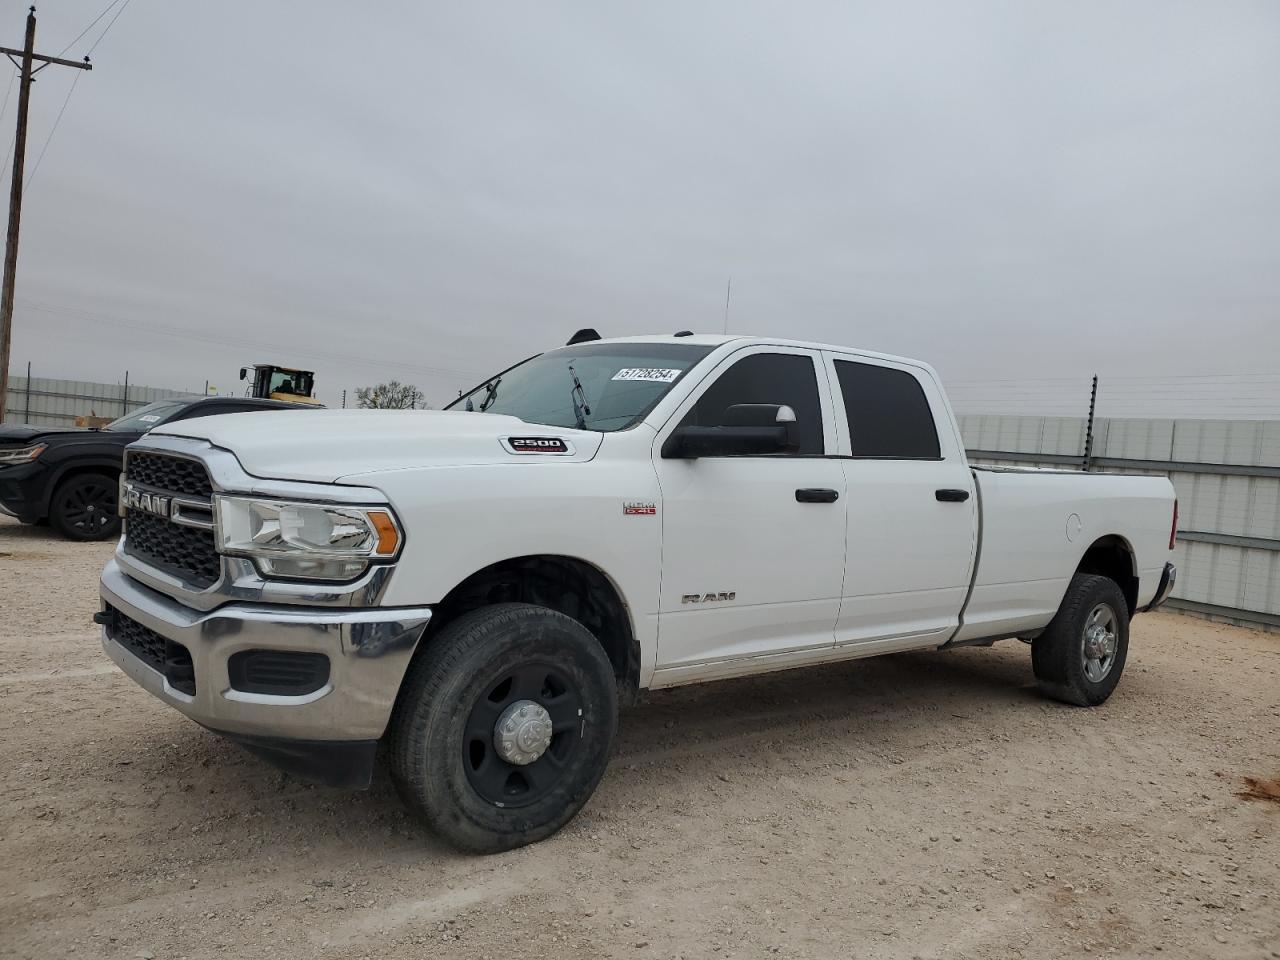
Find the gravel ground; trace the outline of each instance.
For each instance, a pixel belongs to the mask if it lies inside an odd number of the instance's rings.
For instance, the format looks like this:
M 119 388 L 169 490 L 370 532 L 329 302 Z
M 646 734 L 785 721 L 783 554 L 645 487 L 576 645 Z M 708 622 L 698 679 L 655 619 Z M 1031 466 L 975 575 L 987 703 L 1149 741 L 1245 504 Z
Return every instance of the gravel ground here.
M 112 545 L 78 545 L 0 517 L 0 688 L 4 723 L 0 749 L 0 955 L 24 957 L 175 958 L 179 957 L 738 958 L 1145 957 L 1280 958 L 1280 803 L 1267 797 L 1280 773 L 1280 637 L 1165 613 L 1138 617 L 1125 678 L 1108 705 L 1088 711 L 1044 701 L 1034 692 L 1027 647 L 1017 642 L 945 653 L 915 653 L 652 694 L 623 714 L 615 759 L 599 791 L 576 821 L 544 844 L 487 859 L 456 855 L 404 815 L 383 770 L 366 794 L 327 790 L 286 778 L 150 698 L 105 660 L 92 625 L 97 574 Z

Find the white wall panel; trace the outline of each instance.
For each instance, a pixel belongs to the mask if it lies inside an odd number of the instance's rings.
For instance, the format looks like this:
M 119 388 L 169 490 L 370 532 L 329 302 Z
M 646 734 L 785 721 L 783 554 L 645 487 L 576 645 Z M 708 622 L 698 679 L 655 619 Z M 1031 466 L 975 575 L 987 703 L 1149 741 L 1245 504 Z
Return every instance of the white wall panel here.
M 1249 538 L 1261 545 L 1181 540 L 1174 555 L 1180 571 L 1174 597 L 1245 612 L 1280 616 L 1280 549 L 1280 496 L 1280 477 L 1243 475 L 1231 472 L 1175 470 L 1172 461 L 1211 465 L 1280 467 L 1280 421 L 1236 421 L 1100 419 L 1095 422 L 1094 457 L 1167 463 L 1168 469 L 1142 469 L 1124 466 L 1099 468 L 1123 474 L 1168 474 L 1180 501 L 1180 530 L 1193 533 Z M 1083 450 L 1086 419 L 1025 417 L 1021 428 L 1008 421 L 1015 418 L 971 415 L 961 423 L 966 447 L 996 454 L 985 463 L 1027 467 L 1030 463 L 1000 458 L 999 453 L 1038 453 L 1075 457 Z M 1038 429 L 1042 438 L 1037 450 L 1027 450 L 1027 437 Z M 997 436 L 1015 439 L 1017 446 L 994 445 Z
M 31 378 L 29 399 L 27 377 L 10 377 L 6 408 L 5 423 L 30 422 L 37 425 L 56 426 L 71 426 L 76 417 L 89 415 L 116 418 L 126 411 L 124 384 L 109 384 L 35 377 Z M 132 411 L 163 397 L 189 395 L 184 392 L 129 384 L 127 410 Z

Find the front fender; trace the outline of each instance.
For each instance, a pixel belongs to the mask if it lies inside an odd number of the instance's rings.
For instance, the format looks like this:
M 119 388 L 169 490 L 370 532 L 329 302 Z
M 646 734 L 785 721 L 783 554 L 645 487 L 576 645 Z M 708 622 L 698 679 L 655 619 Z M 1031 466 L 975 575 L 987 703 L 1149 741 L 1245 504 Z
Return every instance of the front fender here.
M 48 465 L 49 477 L 42 492 L 42 499 L 40 504 L 41 516 L 47 516 L 53 493 L 61 482 L 68 476 L 78 472 L 99 472 L 118 475 L 122 468 L 123 453 L 115 459 L 103 455 L 83 456 L 72 456 L 63 461 Z
M 378 487 L 391 502 L 405 530 L 405 545 L 383 602 L 390 605 L 437 604 L 472 573 L 517 556 L 556 555 L 579 559 L 597 568 L 613 583 L 632 615 L 633 627 L 641 652 L 641 684 L 651 673 L 656 644 L 661 555 L 660 494 L 652 464 L 646 455 L 643 462 L 596 459 L 587 463 L 547 459 L 533 463 L 419 468 L 360 476 L 357 482 Z

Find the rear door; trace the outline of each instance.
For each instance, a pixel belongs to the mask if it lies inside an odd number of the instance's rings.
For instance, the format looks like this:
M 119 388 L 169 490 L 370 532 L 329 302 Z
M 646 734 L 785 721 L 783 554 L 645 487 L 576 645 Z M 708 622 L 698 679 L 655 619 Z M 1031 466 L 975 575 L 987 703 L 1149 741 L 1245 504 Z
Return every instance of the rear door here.
M 824 357 L 835 392 L 838 445 L 847 485 L 847 555 L 843 594 L 835 631 L 836 645 L 869 644 L 888 651 L 943 643 L 955 629 L 968 590 L 976 543 L 976 496 L 974 482 L 939 386 L 926 368 L 864 356 L 826 353 Z
M 832 648 L 844 570 L 845 482 L 841 463 L 835 456 L 834 410 L 825 366 L 818 351 L 778 346 L 751 346 L 726 357 L 659 432 L 653 450 L 662 494 L 662 565 L 657 666 L 683 680 L 742 671 L 733 664 L 762 656 L 782 656 Z M 789 454 L 662 459 L 662 444 L 678 425 L 717 425 L 727 406 L 743 403 L 784 404 L 795 410 L 801 449 Z

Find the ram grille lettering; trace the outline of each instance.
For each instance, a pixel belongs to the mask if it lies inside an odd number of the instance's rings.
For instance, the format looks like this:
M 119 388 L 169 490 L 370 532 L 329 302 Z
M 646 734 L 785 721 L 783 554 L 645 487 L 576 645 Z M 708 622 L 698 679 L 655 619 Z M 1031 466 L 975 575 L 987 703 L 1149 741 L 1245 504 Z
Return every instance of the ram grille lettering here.
M 148 513 L 165 518 L 169 518 L 171 510 L 171 498 L 138 490 L 130 484 L 126 484 L 123 491 L 124 497 L 124 503 L 126 507 Z

